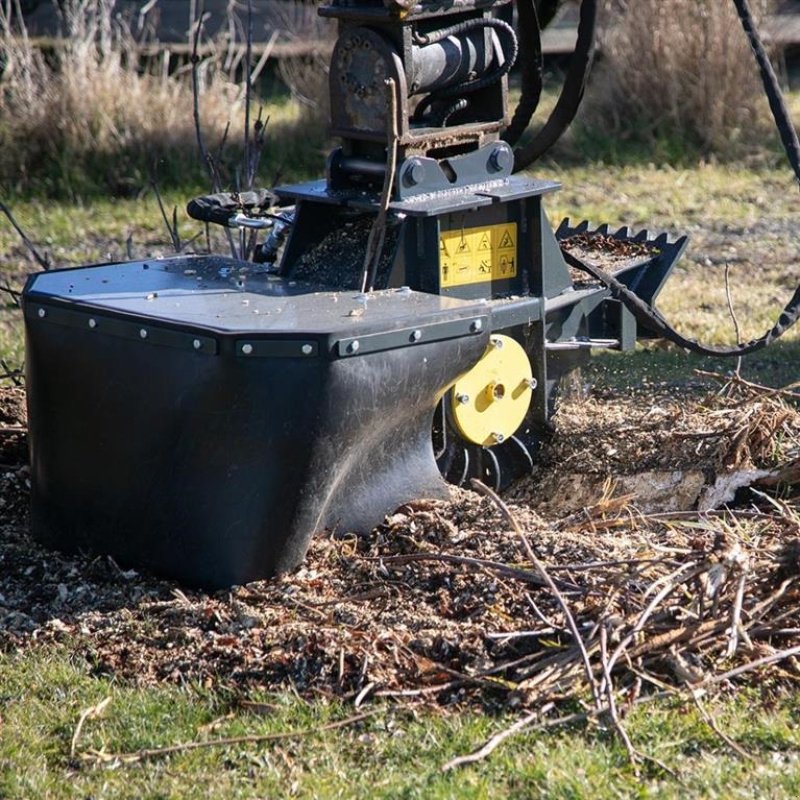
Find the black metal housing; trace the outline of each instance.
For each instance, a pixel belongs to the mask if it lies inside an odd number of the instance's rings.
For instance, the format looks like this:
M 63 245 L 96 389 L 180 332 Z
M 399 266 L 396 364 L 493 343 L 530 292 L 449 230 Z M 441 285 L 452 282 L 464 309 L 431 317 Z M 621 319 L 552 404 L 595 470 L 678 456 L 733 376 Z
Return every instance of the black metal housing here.
M 32 481 L 32 531 L 39 540 L 61 549 L 110 553 L 123 564 L 145 567 L 194 585 L 220 587 L 256 579 L 292 568 L 302 560 L 312 535 L 319 531 L 368 531 L 399 505 L 419 496 L 442 496 L 446 489 L 433 457 L 430 435 L 434 407 L 449 384 L 476 361 L 485 348 L 489 327 L 484 306 L 407 291 L 373 293 L 366 302 L 350 293 L 321 292 L 255 272 L 253 265 L 209 256 L 89 267 L 31 277 L 24 294 Z

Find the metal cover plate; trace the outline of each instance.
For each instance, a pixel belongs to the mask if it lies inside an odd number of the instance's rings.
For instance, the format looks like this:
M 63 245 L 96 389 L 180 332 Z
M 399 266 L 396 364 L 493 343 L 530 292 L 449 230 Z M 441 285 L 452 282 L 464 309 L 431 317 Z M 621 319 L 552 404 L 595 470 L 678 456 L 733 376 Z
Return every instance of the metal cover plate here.
M 151 321 L 235 334 L 322 335 L 348 338 L 471 317 L 487 317 L 487 304 L 413 291 L 406 288 L 375 292 L 365 295 L 350 291 L 323 291 L 311 284 L 267 274 L 260 265 L 214 256 L 188 256 L 111 264 L 42 273 L 32 276 L 25 290 L 26 301 L 66 303 L 75 311 L 82 309 L 145 318 Z

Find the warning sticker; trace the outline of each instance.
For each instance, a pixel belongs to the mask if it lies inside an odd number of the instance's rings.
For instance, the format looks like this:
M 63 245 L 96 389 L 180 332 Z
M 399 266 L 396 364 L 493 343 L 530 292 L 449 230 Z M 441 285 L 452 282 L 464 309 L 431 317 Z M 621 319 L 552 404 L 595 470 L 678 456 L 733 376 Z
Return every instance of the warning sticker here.
M 442 288 L 513 278 L 517 275 L 517 223 L 509 222 L 484 227 L 460 229 L 442 232 L 440 236 L 440 284 Z

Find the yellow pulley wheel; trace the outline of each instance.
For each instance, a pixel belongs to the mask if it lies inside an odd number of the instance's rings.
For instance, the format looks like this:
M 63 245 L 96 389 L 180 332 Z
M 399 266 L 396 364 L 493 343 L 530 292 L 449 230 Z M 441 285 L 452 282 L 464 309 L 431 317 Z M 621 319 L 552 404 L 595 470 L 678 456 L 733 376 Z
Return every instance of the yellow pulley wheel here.
M 492 446 L 501 443 L 518 429 L 527 414 L 535 385 L 529 360 L 524 349 L 516 340 L 504 335 L 493 334 L 486 351 L 476 365 L 456 382 L 451 391 L 452 417 L 461 436 L 468 441 L 485 446 Z

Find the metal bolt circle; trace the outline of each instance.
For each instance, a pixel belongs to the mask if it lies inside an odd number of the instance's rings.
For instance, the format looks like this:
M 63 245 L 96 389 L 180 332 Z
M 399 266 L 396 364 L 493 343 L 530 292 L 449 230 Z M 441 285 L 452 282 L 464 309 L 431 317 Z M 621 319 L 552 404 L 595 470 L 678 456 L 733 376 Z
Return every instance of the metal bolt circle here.
M 313 352 L 313 347 L 312 345 L 307 343 L 307 344 L 302 345 L 301 350 L 301 352 L 305 355 L 311 355 Z
M 142 328 L 141 330 L 140 328 L 139 334 L 140 338 L 145 339 L 148 337 L 148 332 L 146 329 Z
M 456 398 L 460 405 L 465 405 L 469 403 L 470 399 L 469 395 L 465 394 L 459 394 Z
M 248 343 L 242 345 L 241 350 L 241 351 L 244 355 L 248 355 L 252 354 L 253 350 L 253 345 Z
M 45 317 L 47 312 L 46 312 L 44 308 L 40 308 L 37 313 L 40 318 L 44 318 Z
M 505 440 L 505 436 L 501 433 L 496 432 L 492 434 L 492 436 L 497 444 L 502 444 Z
M 198 350 L 202 348 L 202 344 L 201 340 L 197 339 L 193 339 L 193 349 Z
M 418 342 L 422 337 L 422 331 L 418 329 L 417 329 L 412 332 L 410 336 L 410 340 L 413 342 Z
M 513 166 L 513 156 L 510 150 L 502 145 L 497 145 L 491 153 L 489 160 L 489 167 L 495 171 L 500 172 L 509 169 Z
M 483 328 L 483 322 L 479 319 L 473 321 L 470 326 L 470 331 L 475 333 L 480 332 Z
M 88 325 L 90 329 L 92 329 L 96 328 L 97 324 L 97 322 L 94 318 L 90 318 L 88 321 Z
M 348 352 L 353 353 L 357 353 L 360 348 L 360 344 L 358 340 L 354 340 L 349 344 L 347 348 Z
M 498 349 L 502 349 L 503 345 L 503 340 L 499 338 L 492 338 L 491 341 L 491 345 L 496 348 Z
M 426 170 L 425 165 L 421 160 L 415 158 L 410 161 L 406 167 L 404 177 L 407 184 L 413 186 L 421 183 L 424 179 Z

